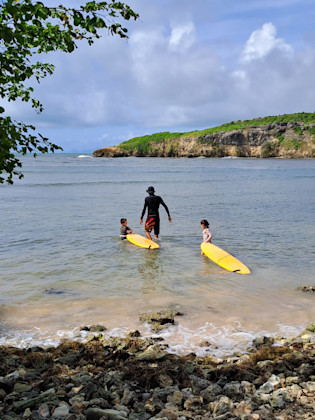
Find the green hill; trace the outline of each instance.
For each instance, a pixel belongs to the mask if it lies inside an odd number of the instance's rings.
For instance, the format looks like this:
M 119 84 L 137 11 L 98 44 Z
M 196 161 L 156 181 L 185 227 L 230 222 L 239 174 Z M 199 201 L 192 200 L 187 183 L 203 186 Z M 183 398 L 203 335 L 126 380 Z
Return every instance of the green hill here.
M 307 127 L 308 124 L 315 124 L 315 113 L 303 113 L 287 114 L 276 116 L 269 116 L 256 118 L 251 120 L 237 121 L 233 121 L 216 127 L 188 132 L 162 132 L 133 138 L 127 141 L 120 143 L 118 147 L 127 151 L 136 151 L 144 153 L 149 148 L 149 144 L 163 142 L 166 140 L 177 138 L 197 138 L 208 134 L 238 130 L 252 126 L 263 126 L 271 124 L 275 124 L 285 122 L 291 122 L 304 123 L 311 134 L 315 134 L 315 127 Z
M 197 131 L 185 132 L 165 132 L 133 138 L 116 146 L 99 149 L 93 152 L 95 157 L 121 157 L 128 156 L 151 157 L 222 157 L 227 156 L 263 158 L 270 157 L 295 158 L 306 158 L 315 157 L 315 113 L 304 113 L 288 114 L 276 116 L 270 116 L 242 121 L 233 121 L 220 126 Z

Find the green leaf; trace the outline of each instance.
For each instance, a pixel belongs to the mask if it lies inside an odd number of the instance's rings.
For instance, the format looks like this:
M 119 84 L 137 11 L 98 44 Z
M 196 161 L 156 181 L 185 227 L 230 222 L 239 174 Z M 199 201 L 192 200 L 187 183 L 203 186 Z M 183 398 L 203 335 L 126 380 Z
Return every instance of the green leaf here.
M 37 55 L 53 51 L 63 51 L 71 54 L 77 46 L 76 41 L 82 39 L 86 39 L 90 45 L 102 35 L 111 16 L 109 32 L 123 38 L 127 36 L 127 29 L 123 28 L 118 21 L 119 16 L 123 19 L 138 18 L 138 14 L 132 11 L 129 6 L 121 2 L 112 1 L 113 3 L 89 1 L 83 6 L 75 8 L 69 8 L 62 5 L 55 7 L 45 6 L 43 2 L 32 0 L 1 0 L 0 7 L 0 97 L 7 101 L 14 101 L 18 99 L 30 103 L 37 113 L 43 112 L 43 106 L 38 99 L 33 97 L 34 89 L 26 82 L 35 80 L 39 83 L 42 78 L 53 73 L 54 65 L 38 61 L 34 64 Z M 10 116 L 4 117 L 5 108 L 0 107 L 0 184 L 4 182 L 13 183 L 13 176 L 24 177 L 18 169 L 23 166 L 14 153 L 31 153 L 35 156 L 37 152 L 42 153 L 53 152 L 62 148 L 51 142 L 39 133 L 34 135 L 35 127 L 21 122 L 12 121 Z

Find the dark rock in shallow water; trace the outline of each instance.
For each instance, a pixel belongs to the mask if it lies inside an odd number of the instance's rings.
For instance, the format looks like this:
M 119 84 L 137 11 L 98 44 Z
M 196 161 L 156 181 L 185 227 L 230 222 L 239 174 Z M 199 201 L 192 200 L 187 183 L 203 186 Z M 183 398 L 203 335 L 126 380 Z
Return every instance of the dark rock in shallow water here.
M 306 293 L 315 293 L 315 288 L 314 286 L 310 286 L 305 285 L 301 286 L 298 289 L 298 290 L 303 292 Z
M 140 332 L 137 330 L 131 330 L 133 331 L 128 331 L 127 333 L 127 337 L 132 338 L 137 338 L 141 336 Z
M 254 339 L 253 342 L 254 347 L 257 348 L 258 348 L 264 345 L 272 344 L 274 343 L 274 339 L 273 337 L 263 336 L 264 337 L 259 337 Z
M 108 329 L 104 326 L 97 324 L 98 325 L 87 326 L 83 326 L 79 329 L 82 331 L 95 332 L 103 332 L 107 330 Z
M 44 292 L 45 294 L 52 295 L 57 295 L 66 293 L 68 291 L 65 289 L 59 289 L 52 288 L 48 289 L 45 289 Z
M 52 288 L 48 289 L 45 289 L 43 293 L 47 294 L 48 295 L 73 295 L 73 296 L 78 294 L 78 293 L 72 290 L 68 289 L 61 289 Z
M 144 313 L 140 314 L 140 321 L 142 322 L 146 322 L 150 324 L 153 331 L 157 332 L 166 327 L 170 324 L 174 324 L 175 322 L 175 316 L 181 316 L 184 314 L 182 313 L 176 309 L 165 309 L 167 310 L 162 310 L 158 312 L 146 313 Z

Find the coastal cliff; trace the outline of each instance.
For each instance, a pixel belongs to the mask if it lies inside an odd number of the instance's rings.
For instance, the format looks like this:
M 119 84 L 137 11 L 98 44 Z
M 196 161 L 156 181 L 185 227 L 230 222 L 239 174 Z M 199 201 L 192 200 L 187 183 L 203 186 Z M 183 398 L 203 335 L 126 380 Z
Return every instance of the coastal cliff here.
M 127 156 L 150 157 L 223 157 L 227 156 L 240 157 L 267 158 L 271 157 L 286 158 L 315 158 L 315 122 L 308 123 L 310 114 L 293 114 L 308 116 L 308 121 L 282 121 L 265 124 L 269 117 L 257 121 L 262 124 L 252 124 L 255 120 L 227 124 L 216 128 L 188 133 L 159 133 L 155 135 L 140 137 L 124 142 L 117 146 L 99 149 L 93 152 L 94 157 L 122 157 Z

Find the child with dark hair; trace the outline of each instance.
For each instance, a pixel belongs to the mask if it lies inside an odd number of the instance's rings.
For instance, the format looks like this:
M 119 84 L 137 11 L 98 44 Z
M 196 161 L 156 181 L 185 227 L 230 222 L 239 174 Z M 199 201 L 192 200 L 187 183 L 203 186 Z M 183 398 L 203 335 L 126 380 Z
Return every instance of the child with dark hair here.
M 202 219 L 200 223 L 203 230 L 203 243 L 210 243 L 212 239 L 213 236 L 209 229 L 209 223 L 206 219 Z M 202 252 L 201 250 L 201 255 L 206 255 Z
M 127 239 L 126 238 L 127 232 L 132 233 L 132 229 L 130 229 L 127 225 L 127 219 L 125 218 L 121 218 L 120 222 L 121 222 L 120 232 L 120 236 L 121 240 Z

